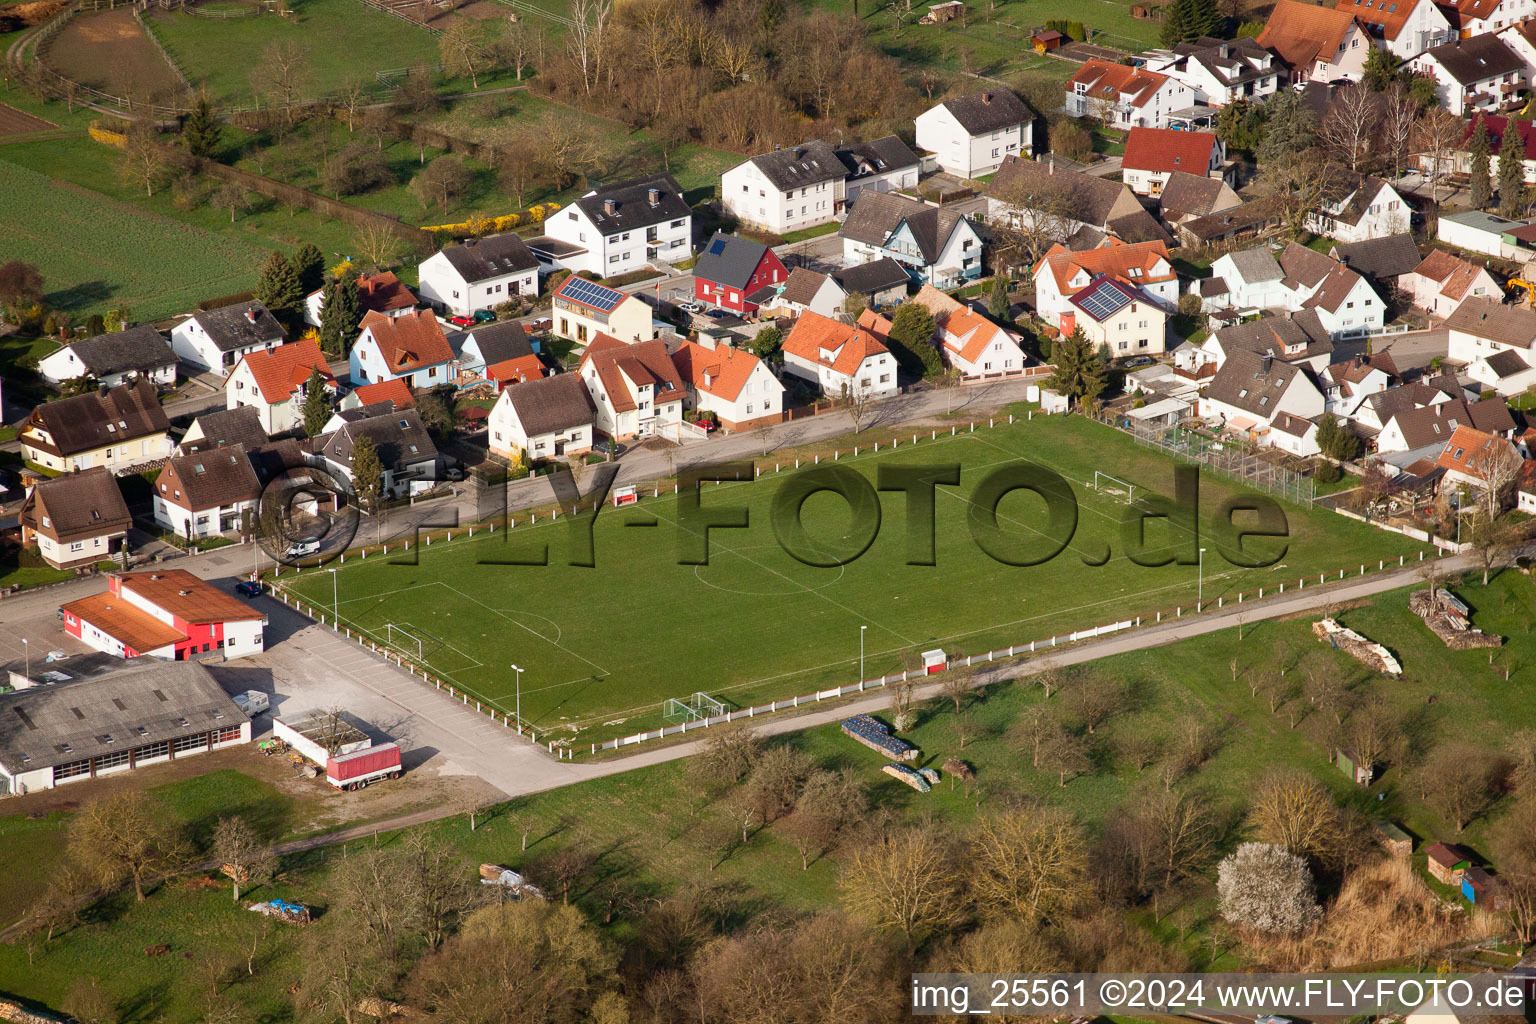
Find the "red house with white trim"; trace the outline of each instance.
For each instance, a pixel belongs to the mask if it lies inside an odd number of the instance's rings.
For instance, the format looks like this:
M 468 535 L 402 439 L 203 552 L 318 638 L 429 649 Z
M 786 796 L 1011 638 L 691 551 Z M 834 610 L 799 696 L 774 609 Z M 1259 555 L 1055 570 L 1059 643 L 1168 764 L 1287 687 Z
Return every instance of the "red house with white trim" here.
M 222 651 L 227 658 L 262 652 L 266 616 L 260 610 L 185 570 L 156 570 L 131 573 L 109 573 L 107 592 L 64 604 L 60 609 L 67 633 L 103 652 L 125 658 L 145 656 L 166 660 L 188 660 L 195 656 Z
M 786 280 L 788 272 L 778 257 L 768 246 L 754 240 L 717 232 L 704 247 L 694 266 L 695 301 L 742 314 L 754 313 L 761 305 L 776 297 L 778 285 Z

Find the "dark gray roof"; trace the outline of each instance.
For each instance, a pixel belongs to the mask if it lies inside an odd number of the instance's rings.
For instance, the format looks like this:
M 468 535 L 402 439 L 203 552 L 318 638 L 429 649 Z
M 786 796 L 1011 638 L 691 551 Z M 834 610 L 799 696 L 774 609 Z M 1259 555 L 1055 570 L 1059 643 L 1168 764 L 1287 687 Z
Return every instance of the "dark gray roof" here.
M 445 248 L 442 253 L 454 270 L 469 284 L 536 268 L 538 264 L 537 258 L 520 237 L 511 232 L 479 239 L 469 239 L 462 244 Z
M 977 92 L 946 101 L 942 104 L 956 119 L 968 134 L 974 136 L 988 133 L 1034 120 L 1035 113 L 1012 92 L 1002 87 Z
M 1388 281 L 1403 274 L 1410 273 L 1422 262 L 1418 247 L 1409 233 L 1402 233 L 1350 243 L 1337 244 L 1332 250 L 1336 258 L 1349 268 L 1378 281 Z
M 282 327 L 261 302 L 253 300 L 235 305 L 195 313 L 192 318 L 196 321 L 221 352 L 230 352 L 243 348 L 262 346 L 274 341 L 283 341 L 284 335 Z
M 832 277 L 849 293 L 855 292 L 865 295 L 870 295 L 896 287 L 909 285 L 912 280 L 907 270 L 897 261 L 888 257 L 833 272 Z
M 1097 227 L 1105 227 L 1117 202 L 1128 189 L 1123 183 L 1110 181 L 1076 170 L 1080 165 L 1054 157 L 1046 157 L 1036 161 L 1009 154 L 1000 166 L 986 190 L 988 198 L 1016 207 L 1029 207 L 1032 202 L 1063 203 L 1072 218 Z
M 255 406 L 243 406 L 232 409 L 219 410 L 199 415 L 194 421 L 194 426 L 201 428 L 202 437 L 180 446 L 184 452 L 202 451 L 233 444 L 244 444 L 252 449 L 268 442 L 268 435 L 261 425 L 259 413 Z
M 870 245 L 883 246 L 904 221 L 907 225 L 926 265 L 937 259 L 945 243 L 965 216 L 954 206 L 937 207 L 893 193 L 862 194 L 853 206 L 839 233 L 843 237 Z
M 27 423 L 42 427 L 50 436 L 53 450 L 65 457 L 169 431 L 170 423 L 158 400 L 156 387 L 142 377 L 130 383 L 36 406 Z M 46 444 L 29 440 L 41 448 L 49 448 Z
M 1304 376 L 1302 367 L 1276 359 L 1268 359 L 1256 352 L 1240 350 L 1229 355 L 1206 389 L 1205 397 L 1268 419 L 1278 412 L 1278 401 L 1297 377 Z
M 532 380 L 509 387 L 505 393 L 526 433 L 531 436 L 563 430 L 592 423 L 596 409 L 585 381 L 579 374 L 569 373 Z
M 1457 40 L 1429 49 L 1423 56 L 1433 58 L 1460 84 L 1467 85 L 1509 73 L 1524 71 L 1525 66 L 1522 58 L 1492 32 Z
M 694 276 L 704 281 L 742 288 L 746 285 L 768 249 L 762 242 L 716 231 L 695 262 Z
M 127 372 L 149 372 L 177 363 L 177 358 L 165 338 L 151 326 L 145 324 L 120 332 L 108 333 L 77 341 L 66 347 L 71 348 L 76 357 L 89 372 L 98 377 Z
M 830 180 L 840 180 L 847 176 L 848 170 L 830 145 L 823 141 L 814 139 L 750 158 L 752 162 L 771 184 L 782 191 L 804 187 Z
M 1488 367 L 1501 379 L 1518 374 L 1530 369 L 1530 365 L 1513 349 L 1504 349 L 1496 354 L 1486 357 L 1485 361 Z
M 1226 184 L 1221 180 L 1176 170 L 1170 173 L 1159 197 L 1159 206 L 1161 214 L 1166 221 L 1185 216 L 1199 217 L 1211 214 Z
M 850 180 L 887 172 L 895 169 L 916 166 L 920 161 L 916 153 L 894 134 L 873 141 L 855 143 L 841 147 L 835 152 L 846 168 Z
M 790 272 L 777 295 L 785 302 L 806 305 L 813 301 L 816 295 L 827 280 L 827 275 L 802 267 L 796 267 Z
M 1504 396 L 1494 395 L 1480 400 L 1467 403 L 1470 418 L 1475 428 L 1490 433 L 1501 433 L 1515 429 L 1515 421 Z
M 1269 196 L 1186 222 L 1179 228 L 1181 232 L 1202 241 L 1208 241 L 1250 230 L 1258 230 L 1272 222 L 1278 222 L 1282 211 L 1281 205 Z
M 1470 424 L 1471 420 L 1466 402 L 1455 400 L 1431 406 L 1405 409 L 1394 414 L 1391 419 L 1396 421 L 1408 451 L 1447 441 L 1455 431 L 1457 426 Z
M 326 459 L 350 467 L 354 442 L 358 437 L 367 436 L 375 443 L 381 465 L 387 470 L 398 469 L 436 459 L 437 451 L 415 408 L 410 408 L 343 424 L 328 439 L 322 451 Z
M 393 400 L 386 399 L 378 402 L 371 403 L 350 409 L 341 410 L 336 413 L 344 422 L 353 423 L 379 416 L 386 415 L 397 410 Z
M 1279 74 L 1279 65 L 1272 59 L 1268 69 L 1258 66 L 1271 55 L 1251 37 L 1240 37 L 1230 40 L 1203 37 L 1194 43 L 1176 45 L 1173 50 L 1191 61 L 1195 61 L 1207 67 L 1218 80 L 1229 86 L 1257 80 Z
M 1282 360 L 1308 359 L 1332 353 L 1333 349 L 1330 335 L 1316 311 L 1308 309 L 1293 315 L 1265 317 L 1221 329 L 1213 336 L 1229 356 L 1236 350 L 1267 354 Z
M 637 229 L 688 216 L 691 212 L 683 197 L 681 188 L 670 174 L 662 173 L 619 183 L 598 189 L 574 202 L 582 210 L 598 230 L 606 234 Z M 607 212 L 611 203 L 614 212 Z
M 1508 345 L 1529 349 L 1536 338 L 1536 311 L 1505 305 L 1489 298 L 1473 296 L 1463 300 L 1446 320 L 1445 327 L 1450 330 L 1462 332 Z
M 470 331 L 486 364 L 491 365 L 507 360 L 534 354 L 531 343 L 523 326 L 515 321 L 504 321 L 496 323 L 477 326 Z
M 161 473 L 172 475 L 187 498 L 187 507 L 198 510 L 228 506 L 260 497 L 261 483 L 243 445 L 235 445 L 171 458 Z
M 156 662 L 67 683 L 34 687 L 0 695 L 0 762 L 10 774 L 31 771 L 241 725 L 248 720 L 204 666 L 196 662 Z

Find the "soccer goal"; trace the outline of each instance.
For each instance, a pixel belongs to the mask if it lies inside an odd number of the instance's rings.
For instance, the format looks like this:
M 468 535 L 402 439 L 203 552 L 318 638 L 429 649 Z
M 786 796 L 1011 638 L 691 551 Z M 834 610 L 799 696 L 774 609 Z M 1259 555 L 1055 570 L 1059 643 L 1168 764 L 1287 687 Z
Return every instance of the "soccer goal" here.
M 698 721 L 724 714 L 727 710 L 724 703 L 701 692 L 697 692 L 686 698 L 669 698 L 662 707 L 665 720 L 671 723 Z
M 1134 500 L 1134 485 L 1101 471 L 1095 471 L 1093 486 L 1097 493 L 1115 498 L 1123 497 L 1125 502 L 1130 505 Z
M 386 645 L 407 654 L 414 652 L 418 661 L 423 659 L 423 647 L 421 639 L 394 623 L 386 623 L 384 627 L 386 631 Z M 397 635 L 402 641 L 396 640 Z

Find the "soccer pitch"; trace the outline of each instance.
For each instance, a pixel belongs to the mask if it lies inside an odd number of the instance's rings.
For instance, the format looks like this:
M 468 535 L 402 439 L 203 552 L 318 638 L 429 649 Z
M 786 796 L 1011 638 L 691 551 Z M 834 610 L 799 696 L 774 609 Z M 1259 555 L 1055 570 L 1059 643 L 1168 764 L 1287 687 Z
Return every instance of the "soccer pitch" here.
M 678 504 L 669 496 L 602 512 L 593 528 L 594 568 L 568 566 L 565 519 L 415 548 L 418 564 L 397 564 L 397 552 L 349 562 L 337 572 L 341 621 L 414 658 L 471 696 L 507 713 L 514 710 L 514 664 L 520 666 L 522 718 L 542 731 L 579 727 L 597 738 L 657 722 L 663 701 L 702 691 L 735 707 L 857 680 L 862 642 L 865 678 L 900 669 L 904 655 L 936 647 L 969 654 L 1195 602 L 1196 565 L 1138 566 L 1121 551 L 1120 522 L 1127 508 L 1124 493 L 1092 488 L 1096 470 L 1151 494 L 1172 495 L 1174 461 L 1109 428 L 1078 417 L 1038 418 L 840 459 L 874 483 L 878 468 L 960 464 L 961 485 L 936 489 L 934 565 L 908 565 L 906 495 L 885 491 L 878 537 L 859 559 L 830 569 L 805 565 L 780 548 L 768 516 L 774 495 L 792 474 L 769 472 L 757 480 L 703 485 L 702 507 L 745 507 L 750 527 L 710 530 L 708 565 L 679 564 Z M 1039 566 L 1019 567 L 996 562 L 977 546 L 969 526 L 973 489 L 990 471 L 1025 459 L 1049 467 L 1070 482 L 1078 504 L 1076 534 L 1059 556 Z M 1250 538 L 1249 547 L 1288 545 L 1279 563 L 1255 570 L 1229 565 L 1203 531 L 1205 601 L 1420 550 L 1413 542 L 1334 514 L 1283 503 L 1289 539 Z M 852 528 L 848 504 L 833 494 L 817 494 L 804 503 L 801 519 L 811 539 L 836 545 Z M 1029 492 L 1014 492 L 998 505 L 999 527 L 1038 540 L 1045 504 Z M 1202 472 L 1199 503 L 1202 532 L 1218 504 L 1245 489 Z M 318 609 L 331 607 L 332 579 L 324 570 L 294 579 L 288 588 Z M 548 542 L 549 565 L 486 564 L 524 557 Z

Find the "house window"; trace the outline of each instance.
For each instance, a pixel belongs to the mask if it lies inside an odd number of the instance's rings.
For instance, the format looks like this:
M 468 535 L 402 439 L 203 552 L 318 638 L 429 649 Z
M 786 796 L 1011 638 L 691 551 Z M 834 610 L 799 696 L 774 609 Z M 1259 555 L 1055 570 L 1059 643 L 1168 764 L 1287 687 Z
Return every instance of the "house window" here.
M 70 552 L 78 552 L 83 550 L 83 542 L 75 542 L 70 545 Z

